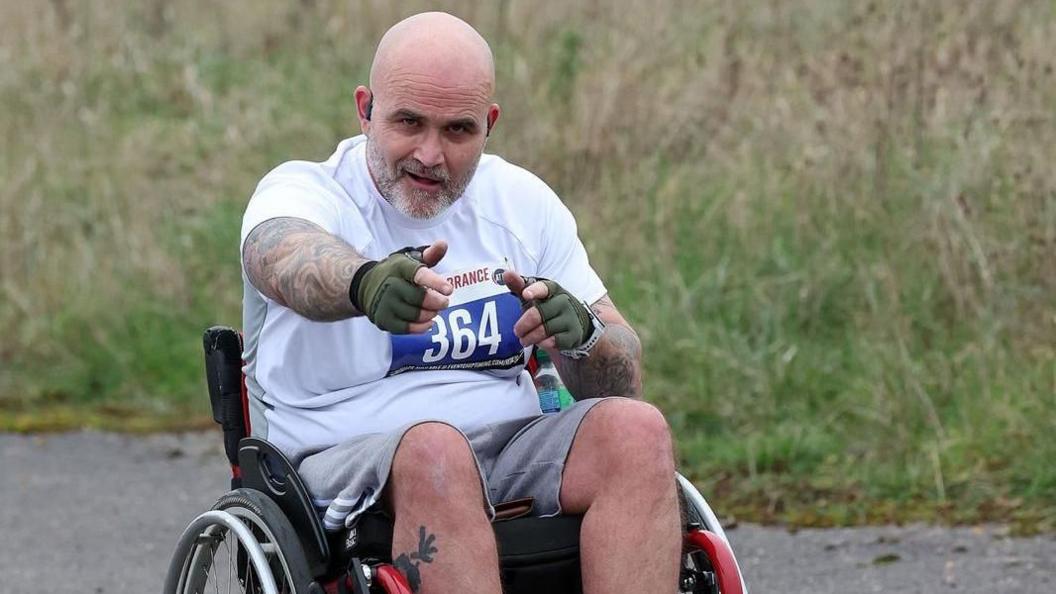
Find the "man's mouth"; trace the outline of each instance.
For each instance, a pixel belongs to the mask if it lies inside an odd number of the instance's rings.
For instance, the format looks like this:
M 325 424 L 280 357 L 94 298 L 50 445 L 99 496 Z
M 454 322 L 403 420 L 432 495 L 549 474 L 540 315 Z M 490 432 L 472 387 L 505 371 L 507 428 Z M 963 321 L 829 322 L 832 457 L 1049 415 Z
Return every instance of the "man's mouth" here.
M 415 174 L 405 170 L 406 175 L 412 182 L 414 184 L 425 189 L 435 189 L 440 187 L 444 183 L 440 180 L 425 176 Z

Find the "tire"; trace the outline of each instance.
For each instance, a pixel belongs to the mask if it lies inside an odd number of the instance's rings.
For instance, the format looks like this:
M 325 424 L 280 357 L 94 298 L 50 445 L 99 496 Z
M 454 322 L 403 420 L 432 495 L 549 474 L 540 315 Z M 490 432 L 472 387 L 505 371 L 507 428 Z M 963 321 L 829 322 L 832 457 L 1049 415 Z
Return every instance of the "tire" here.
M 277 594 L 308 594 L 312 579 L 302 546 L 289 521 L 274 502 L 262 493 L 249 489 L 239 489 L 222 495 L 211 511 L 201 515 L 190 524 L 181 537 L 170 565 L 163 591 L 167 594 L 200 594 L 218 591 L 251 594 L 268 594 L 267 582 L 274 580 Z

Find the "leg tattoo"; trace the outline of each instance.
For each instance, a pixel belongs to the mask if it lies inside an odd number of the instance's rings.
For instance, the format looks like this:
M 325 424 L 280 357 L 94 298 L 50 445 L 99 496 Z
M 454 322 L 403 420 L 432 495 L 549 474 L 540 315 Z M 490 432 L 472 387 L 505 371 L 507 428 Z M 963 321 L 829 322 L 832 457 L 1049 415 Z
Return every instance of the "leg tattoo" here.
M 413 592 L 419 592 L 421 584 L 420 566 L 423 562 L 430 565 L 435 559 L 434 554 L 438 552 L 438 548 L 434 545 L 437 535 L 428 533 L 425 526 L 419 526 L 419 537 L 418 550 L 402 554 L 394 559 L 393 565 L 406 576 Z

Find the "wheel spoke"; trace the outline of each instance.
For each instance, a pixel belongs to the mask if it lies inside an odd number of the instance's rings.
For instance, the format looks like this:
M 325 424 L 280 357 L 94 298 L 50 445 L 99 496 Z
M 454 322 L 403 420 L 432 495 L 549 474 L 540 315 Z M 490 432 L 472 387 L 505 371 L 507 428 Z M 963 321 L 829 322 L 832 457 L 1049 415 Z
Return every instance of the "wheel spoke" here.
M 250 559 L 247 553 L 245 562 L 246 566 L 245 573 L 246 577 L 245 586 L 245 591 L 248 594 L 257 592 L 258 588 L 257 584 L 255 582 L 254 578 L 256 574 L 255 571 L 251 571 Z
M 236 538 L 234 545 L 234 550 L 229 552 L 228 563 L 228 577 L 227 592 L 230 594 L 233 583 L 239 585 L 237 571 L 237 559 L 240 543 Z
M 220 546 L 216 546 L 216 549 L 213 549 L 212 554 L 212 563 L 209 568 L 209 575 L 212 576 L 212 591 L 216 594 L 220 594 L 220 574 L 215 572 L 216 566 L 216 551 L 220 550 Z M 224 549 L 230 554 L 232 548 L 225 537 L 224 542 Z

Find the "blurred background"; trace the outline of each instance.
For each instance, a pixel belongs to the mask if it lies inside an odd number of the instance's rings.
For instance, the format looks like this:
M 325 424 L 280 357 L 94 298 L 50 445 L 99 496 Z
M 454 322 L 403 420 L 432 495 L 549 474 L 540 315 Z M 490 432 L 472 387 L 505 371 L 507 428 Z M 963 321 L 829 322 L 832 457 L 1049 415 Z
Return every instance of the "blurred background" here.
M 547 179 L 574 212 L 593 263 L 645 343 L 647 398 L 663 407 L 677 434 L 683 467 L 721 511 L 741 519 L 822 525 L 918 520 L 953 522 L 1005 521 L 1024 532 L 1056 529 L 1056 132 L 1056 1 L 844 0 L 493 1 L 267 0 L 0 0 L 0 431 L 41 431 L 89 427 L 133 431 L 209 428 L 200 343 L 202 330 L 213 323 L 240 325 L 239 224 L 258 178 L 283 160 L 325 160 L 340 139 L 358 133 L 351 91 L 364 80 L 379 35 L 400 18 L 425 9 L 447 9 L 480 29 L 495 51 L 502 119 L 487 148 Z

